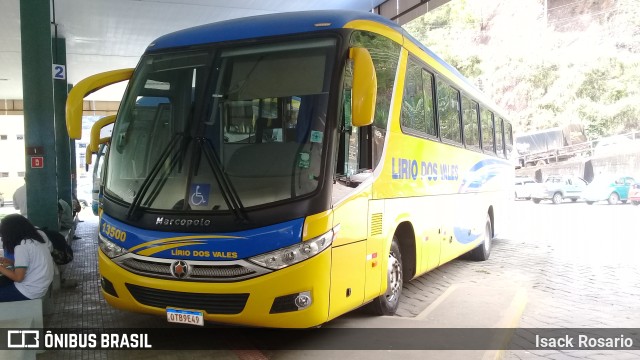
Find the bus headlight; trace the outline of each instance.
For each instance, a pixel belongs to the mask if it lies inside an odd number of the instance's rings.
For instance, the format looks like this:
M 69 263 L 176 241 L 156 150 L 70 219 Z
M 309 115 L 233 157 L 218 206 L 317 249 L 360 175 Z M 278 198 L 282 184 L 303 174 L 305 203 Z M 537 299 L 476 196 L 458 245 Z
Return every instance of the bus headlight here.
M 111 259 L 128 253 L 128 251 L 103 237 L 103 236 L 99 234 L 99 246 L 105 255 Z
M 334 238 L 335 231 L 330 229 L 330 231 L 318 237 L 287 247 L 274 251 L 249 258 L 248 260 L 261 266 L 274 270 L 280 269 L 300 262 L 310 258 L 318 254 L 330 246 Z

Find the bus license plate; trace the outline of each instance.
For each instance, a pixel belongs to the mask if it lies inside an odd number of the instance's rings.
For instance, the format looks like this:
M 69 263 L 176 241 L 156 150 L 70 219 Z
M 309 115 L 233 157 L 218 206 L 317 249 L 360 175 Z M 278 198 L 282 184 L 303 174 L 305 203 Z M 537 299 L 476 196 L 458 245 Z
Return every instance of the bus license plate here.
M 172 308 L 167 308 L 167 318 L 168 322 L 195 325 L 204 326 L 204 319 L 202 311 L 195 310 L 191 310 Z

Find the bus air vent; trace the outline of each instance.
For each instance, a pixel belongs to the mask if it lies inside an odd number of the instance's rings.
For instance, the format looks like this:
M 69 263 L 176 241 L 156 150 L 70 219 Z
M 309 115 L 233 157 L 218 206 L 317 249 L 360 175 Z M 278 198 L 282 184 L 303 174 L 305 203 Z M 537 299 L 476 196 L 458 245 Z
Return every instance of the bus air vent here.
M 371 219 L 371 231 L 370 235 L 373 236 L 382 234 L 382 213 L 375 213 L 377 214 L 372 214 Z

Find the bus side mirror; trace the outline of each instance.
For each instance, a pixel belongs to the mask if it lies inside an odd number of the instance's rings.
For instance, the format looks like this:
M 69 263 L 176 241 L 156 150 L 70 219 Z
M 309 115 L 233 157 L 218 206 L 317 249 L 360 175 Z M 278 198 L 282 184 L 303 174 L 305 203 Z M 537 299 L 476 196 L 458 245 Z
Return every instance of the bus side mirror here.
M 116 119 L 116 115 L 110 115 L 100 119 L 93 124 L 91 130 L 90 136 L 90 140 L 86 150 L 86 169 L 88 172 L 89 166 L 92 162 L 92 155 L 97 153 L 99 149 L 99 145 L 110 141 L 111 137 L 100 138 L 100 133 L 103 128 L 109 125 L 114 123 Z
M 111 115 L 102 118 L 95 122 L 92 126 L 90 136 L 90 141 L 88 146 L 88 150 L 92 153 L 97 153 L 100 144 L 110 141 L 110 137 L 100 138 L 100 133 L 102 129 L 109 125 L 114 123 L 116 119 L 116 115 Z
M 83 101 L 86 96 L 106 86 L 130 79 L 133 73 L 133 69 L 120 69 L 97 74 L 84 79 L 77 83 L 68 94 L 66 105 L 66 123 L 68 134 L 71 139 L 80 139 L 82 135 L 82 123 Z
M 352 125 L 360 127 L 372 124 L 375 111 L 377 88 L 377 80 L 374 65 L 370 54 L 368 50 L 364 48 L 350 48 L 349 56 L 353 63 L 353 74 L 352 97 L 351 103 L 352 111 Z

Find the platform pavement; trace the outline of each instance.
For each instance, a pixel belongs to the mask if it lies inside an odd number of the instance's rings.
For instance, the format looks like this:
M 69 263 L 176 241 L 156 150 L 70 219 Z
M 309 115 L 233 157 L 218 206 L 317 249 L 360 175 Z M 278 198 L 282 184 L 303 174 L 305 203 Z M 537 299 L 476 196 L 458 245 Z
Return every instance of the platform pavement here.
M 527 291 L 519 285 L 507 282 L 500 284 L 486 282 L 473 284 L 454 284 L 418 315 L 412 318 L 393 316 L 384 316 L 380 317 L 352 315 L 337 319 L 324 326 L 331 328 L 400 328 L 404 329 L 445 328 L 516 328 L 527 301 Z M 434 359 L 467 360 L 480 359 L 484 360 L 501 359 L 504 355 L 503 350 L 395 350 L 391 351 L 373 350 L 358 351 L 307 350 L 303 351 L 280 351 L 270 354 L 271 359 L 285 360 L 302 358 L 307 359 L 324 359 L 343 358 L 360 360 L 399 358 L 404 360 L 413 359 Z M 494 342 L 506 345 L 511 341 L 509 332 L 498 332 Z
M 474 327 L 479 328 L 504 327 L 516 327 L 526 303 L 526 292 L 520 285 L 503 280 L 497 282 L 492 277 L 491 281 L 448 285 L 439 295 L 429 297 L 429 302 L 422 302 L 422 311 L 414 316 L 375 317 L 364 315 L 361 311 L 349 314 L 328 323 L 325 327 L 390 328 L 394 327 L 405 328 Z M 43 319 L 45 328 L 159 328 L 173 326 L 161 317 L 120 311 L 107 305 L 100 293 L 99 279 L 97 267 L 97 219 L 91 213 L 83 212 L 79 218 L 86 220 L 78 224 L 76 233 L 81 239 L 73 241 L 74 261 L 63 268 L 65 278 L 79 281 L 76 288 L 64 288 L 54 294 L 54 311 Z M 502 357 L 502 352 L 494 351 L 376 351 L 279 351 L 261 352 L 256 350 L 238 351 L 158 351 L 150 350 L 132 351 L 120 350 L 114 351 L 56 350 L 39 354 L 37 360 L 62 359 L 182 359 L 186 358 L 217 359 L 284 359 L 315 358 L 330 359 L 334 358 L 367 359 L 385 358 L 422 359 L 427 356 L 431 359 L 494 359 Z

